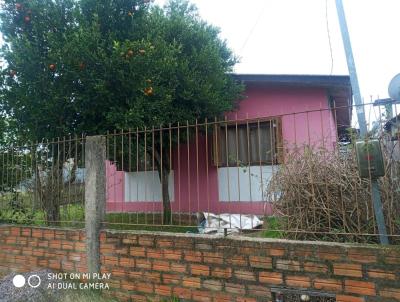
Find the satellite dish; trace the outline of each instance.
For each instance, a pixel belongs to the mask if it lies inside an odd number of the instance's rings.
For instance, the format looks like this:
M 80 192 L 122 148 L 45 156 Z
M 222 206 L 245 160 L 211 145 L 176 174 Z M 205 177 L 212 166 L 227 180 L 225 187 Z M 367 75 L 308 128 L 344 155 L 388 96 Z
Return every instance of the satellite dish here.
M 400 101 L 400 74 L 397 74 L 391 81 L 388 88 L 388 91 L 390 98 L 396 101 Z

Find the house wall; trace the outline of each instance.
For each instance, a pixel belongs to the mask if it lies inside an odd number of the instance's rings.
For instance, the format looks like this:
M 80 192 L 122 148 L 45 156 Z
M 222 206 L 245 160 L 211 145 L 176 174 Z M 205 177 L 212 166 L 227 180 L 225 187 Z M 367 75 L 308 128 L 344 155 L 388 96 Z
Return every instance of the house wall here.
M 209 135 L 207 145 L 205 136 L 199 136 L 197 147 L 195 142 L 180 145 L 179 151 L 175 150 L 173 157 L 173 191 L 170 187 L 173 212 L 192 212 L 203 211 L 217 213 L 268 214 L 272 213 L 270 204 L 263 202 L 264 198 L 262 192 L 267 185 L 266 179 L 270 177 L 273 167 L 269 166 L 260 167 L 256 166 L 246 170 L 235 167 L 218 169 L 212 162 L 212 136 Z M 276 88 L 248 85 L 246 93 L 247 98 L 241 101 L 237 110 L 227 113 L 228 120 L 282 116 L 282 133 L 285 150 L 290 150 L 296 145 L 300 146 L 304 144 L 325 147 L 329 149 L 333 148 L 337 136 L 334 118 L 332 111 L 328 109 L 328 102 L 325 89 L 313 88 Z M 110 191 L 108 207 L 108 211 L 161 211 L 160 188 L 156 188 L 154 194 L 158 199 L 152 202 L 148 199 L 138 200 L 125 191 L 133 189 L 124 186 L 124 176 L 110 167 L 108 171 L 114 175 L 107 174 L 108 184 Z M 142 184 L 144 175 L 137 175 L 137 173 L 129 173 L 129 179 L 137 178 Z M 247 191 L 242 182 L 238 184 L 238 176 L 240 181 L 247 181 Z M 262 175 L 265 181 L 260 181 Z M 260 188 L 263 182 L 264 189 Z M 147 191 L 146 195 L 152 193 Z

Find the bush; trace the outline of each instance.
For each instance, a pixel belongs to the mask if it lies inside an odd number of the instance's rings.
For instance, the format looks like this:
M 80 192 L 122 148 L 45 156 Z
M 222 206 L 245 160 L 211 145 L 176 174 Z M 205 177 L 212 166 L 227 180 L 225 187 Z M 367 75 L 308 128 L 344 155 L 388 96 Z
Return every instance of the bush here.
M 274 207 L 276 214 L 283 217 L 281 224 L 288 238 L 296 239 L 342 241 L 361 242 L 365 243 L 378 242 L 377 229 L 371 195 L 371 180 L 359 178 L 355 153 L 351 145 L 347 150 L 336 150 L 332 151 L 307 147 L 295 149 L 285 157 L 285 164 L 273 175 L 267 191 L 269 200 L 275 200 Z M 400 170 L 397 162 L 385 153 L 387 175 L 379 179 L 379 185 L 388 233 L 393 235 L 400 233 L 399 219 L 400 215 L 400 189 Z M 276 192 L 280 192 L 276 200 Z

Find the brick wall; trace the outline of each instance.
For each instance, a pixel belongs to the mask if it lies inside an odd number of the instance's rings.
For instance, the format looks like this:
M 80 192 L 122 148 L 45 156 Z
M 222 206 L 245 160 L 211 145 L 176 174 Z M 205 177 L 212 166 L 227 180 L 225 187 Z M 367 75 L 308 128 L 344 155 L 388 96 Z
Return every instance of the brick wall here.
M 271 288 L 284 287 L 295 289 L 306 289 L 336 294 L 337 302 L 400 301 L 400 247 L 386 247 L 290 241 L 266 239 L 200 237 L 195 235 L 139 232 L 102 232 L 101 239 L 102 272 L 112 272 L 109 294 L 117 297 L 122 301 L 142 301 L 166 299 L 173 296 L 192 301 L 271 301 Z M 44 267 L 71 272 L 86 272 L 84 233 L 80 231 L 2 226 L 0 230 L 0 270 L 16 270 L 25 271 L 40 267 Z

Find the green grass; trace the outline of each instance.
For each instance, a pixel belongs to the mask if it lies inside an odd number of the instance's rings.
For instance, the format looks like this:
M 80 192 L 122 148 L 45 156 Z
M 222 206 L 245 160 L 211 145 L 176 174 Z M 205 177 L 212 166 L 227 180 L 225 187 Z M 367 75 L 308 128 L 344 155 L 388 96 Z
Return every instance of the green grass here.
M 282 218 L 271 216 L 265 216 L 263 220 L 264 221 L 263 228 L 263 229 L 257 231 L 253 231 L 246 233 L 246 236 L 254 237 L 267 238 L 285 238 L 285 233 L 281 231 L 283 230 L 282 222 Z
M 179 216 L 173 215 L 172 221 L 172 225 L 162 225 L 161 216 L 160 214 L 146 213 L 110 213 L 106 215 L 106 219 L 108 223 L 107 226 L 108 229 L 123 230 L 137 230 L 158 231 L 162 231 L 182 233 L 190 232 L 193 233 L 197 233 L 198 232 L 196 224 L 196 221 L 193 217 L 190 221 L 187 216 L 179 218 Z
M 190 232 L 197 233 L 196 221 L 195 217 L 190 217 L 187 215 L 173 215 L 171 225 L 163 226 L 160 213 L 107 213 L 106 218 L 107 225 L 105 225 L 107 229 L 122 230 L 137 230 L 160 231 L 183 233 Z M 25 225 L 46 226 L 45 216 L 45 212 L 41 210 L 34 210 L 28 201 L 20 202 L 16 208 L 8 199 L 7 203 L 3 201 L 0 205 L 0 222 Z M 62 227 L 84 228 L 84 223 L 85 217 L 83 204 L 69 204 L 61 206 L 60 211 L 60 223 L 56 225 Z

